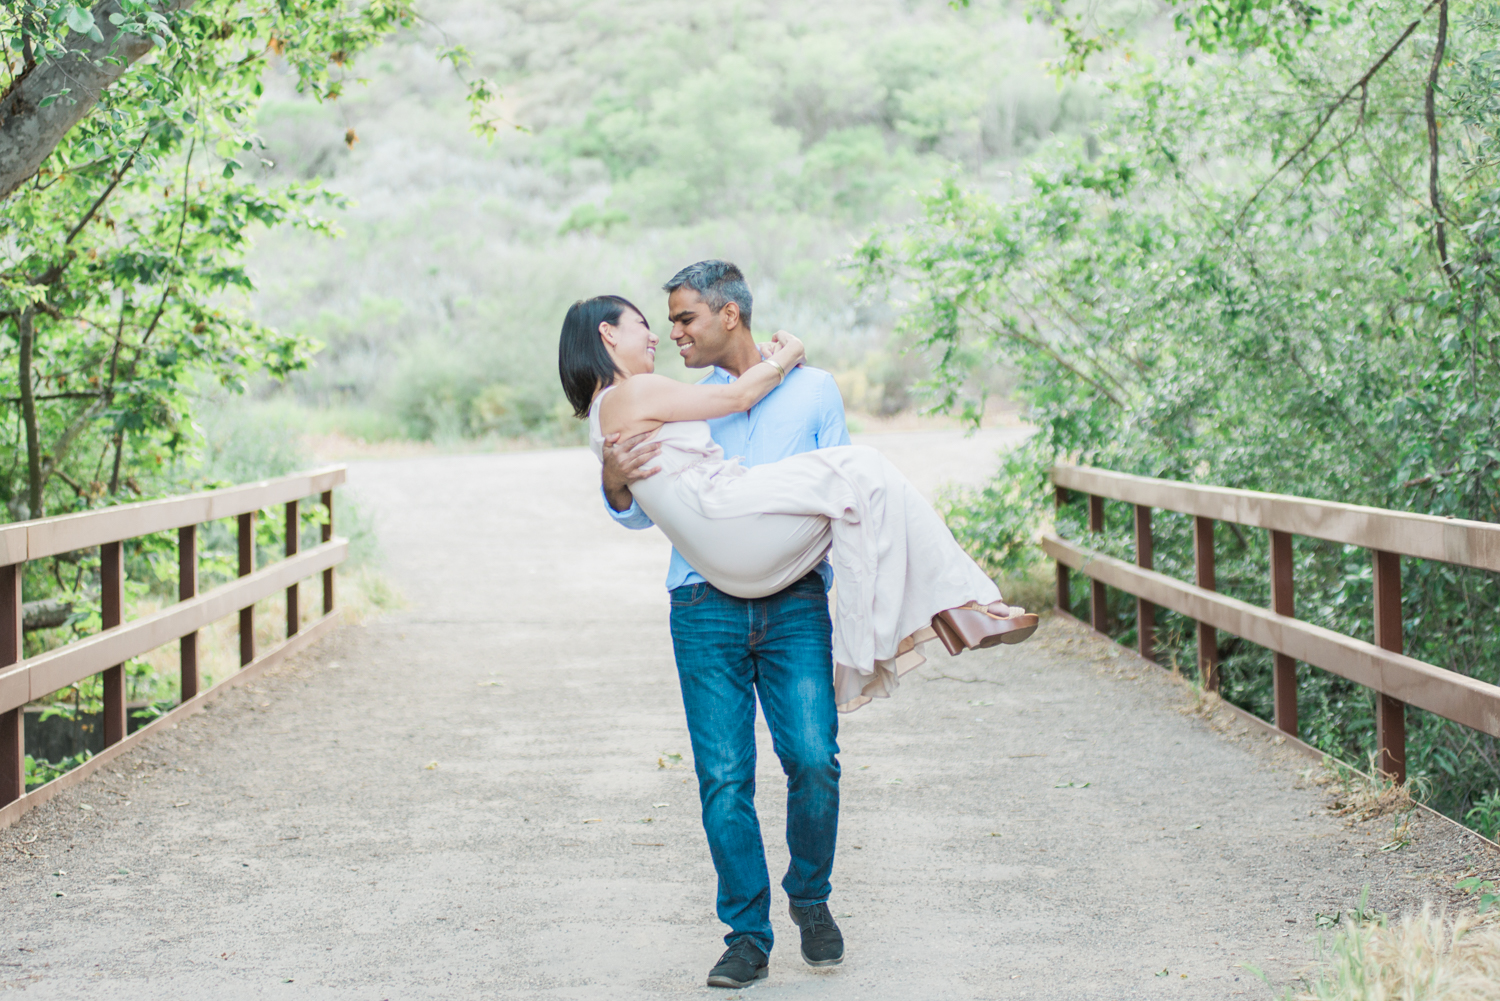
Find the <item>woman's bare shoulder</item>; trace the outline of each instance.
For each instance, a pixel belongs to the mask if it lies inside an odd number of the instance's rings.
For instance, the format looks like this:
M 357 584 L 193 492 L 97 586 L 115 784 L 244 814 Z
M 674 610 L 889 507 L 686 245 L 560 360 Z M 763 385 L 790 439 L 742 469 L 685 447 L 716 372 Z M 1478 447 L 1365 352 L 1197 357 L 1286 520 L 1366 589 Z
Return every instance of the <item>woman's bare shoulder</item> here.
M 610 391 L 601 404 L 601 412 L 619 412 L 622 407 L 628 408 L 648 395 L 663 383 L 672 383 L 673 381 L 663 376 L 652 374 L 637 374 L 622 380 Z
M 631 376 L 618 384 L 600 404 L 600 421 L 606 434 L 631 428 L 643 419 L 644 401 L 649 400 L 654 390 L 659 392 L 662 387 L 681 385 L 664 376 L 643 373 Z

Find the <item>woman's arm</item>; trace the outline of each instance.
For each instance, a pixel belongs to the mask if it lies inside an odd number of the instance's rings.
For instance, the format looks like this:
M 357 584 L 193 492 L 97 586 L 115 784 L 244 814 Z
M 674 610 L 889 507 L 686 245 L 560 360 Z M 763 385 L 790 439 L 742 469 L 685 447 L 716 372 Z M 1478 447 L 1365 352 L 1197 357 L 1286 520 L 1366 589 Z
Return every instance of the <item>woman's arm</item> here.
M 771 358 L 746 370 L 735 383 L 714 385 L 684 384 L 663 376 L 638 375 L 625 380 L 601 405 L 601 426 L 605 434 L 619 432 L 628 436 L 670 422 L 714 419 L 747 410 L 780 384 L 784 374 L 801 361 L 805 353 L 800 340 L 784 332 L 778 332 L 772 341 L 779 346 Z

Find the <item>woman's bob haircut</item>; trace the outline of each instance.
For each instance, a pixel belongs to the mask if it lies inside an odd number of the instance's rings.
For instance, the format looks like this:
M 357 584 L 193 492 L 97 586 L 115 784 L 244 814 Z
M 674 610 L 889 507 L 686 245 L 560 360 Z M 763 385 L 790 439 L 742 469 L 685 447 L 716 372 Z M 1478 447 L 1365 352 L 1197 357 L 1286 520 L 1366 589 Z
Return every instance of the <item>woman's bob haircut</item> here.
M 559 371 L 563 390 L 578 419 L 588 415 L 594 395 L 600 387 L 611 383 L 622 373 L 611 358 L 600 337 L 599 324 L 618 325 L 622 312 L 627 308 L 644 318 L 644 314 L 629 300 L 617 295 L 603 295 L 575 302 L 569 309 L 562 325 L 559 347 Z

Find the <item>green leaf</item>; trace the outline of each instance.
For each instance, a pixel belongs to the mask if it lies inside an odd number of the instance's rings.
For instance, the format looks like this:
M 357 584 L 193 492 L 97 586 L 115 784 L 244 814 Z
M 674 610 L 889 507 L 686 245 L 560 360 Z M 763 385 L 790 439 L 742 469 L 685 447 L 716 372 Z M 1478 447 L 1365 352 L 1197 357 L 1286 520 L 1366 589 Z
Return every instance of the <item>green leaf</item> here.
M 86 8 L 74 5 L 63 8 L 63 18 L 68 27 L 74 31 L 83 34 L 97 34 L 92 12 Z

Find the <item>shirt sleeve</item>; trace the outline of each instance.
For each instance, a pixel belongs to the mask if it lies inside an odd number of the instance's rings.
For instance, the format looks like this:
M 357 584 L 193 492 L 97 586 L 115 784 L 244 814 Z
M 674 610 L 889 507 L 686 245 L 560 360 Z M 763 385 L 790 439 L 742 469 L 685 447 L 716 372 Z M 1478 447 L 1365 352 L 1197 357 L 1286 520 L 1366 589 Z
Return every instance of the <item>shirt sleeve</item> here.
M 819 424 L 816 436 L 816 448 L 824 448 L 846 446 L 851 443 L 848 431 L 843 401 L 836 382 L 831 375 L 825 374 L 820 390 L 819 407 Z
M 641 530 L 654 527 L 654 523 L 633 498 L 630 506 L 623 511 L 617 511 L 610 505 L 601 484 L 601 494 L 606 510 L 613 519 L 622 526 L 634 530 Z

